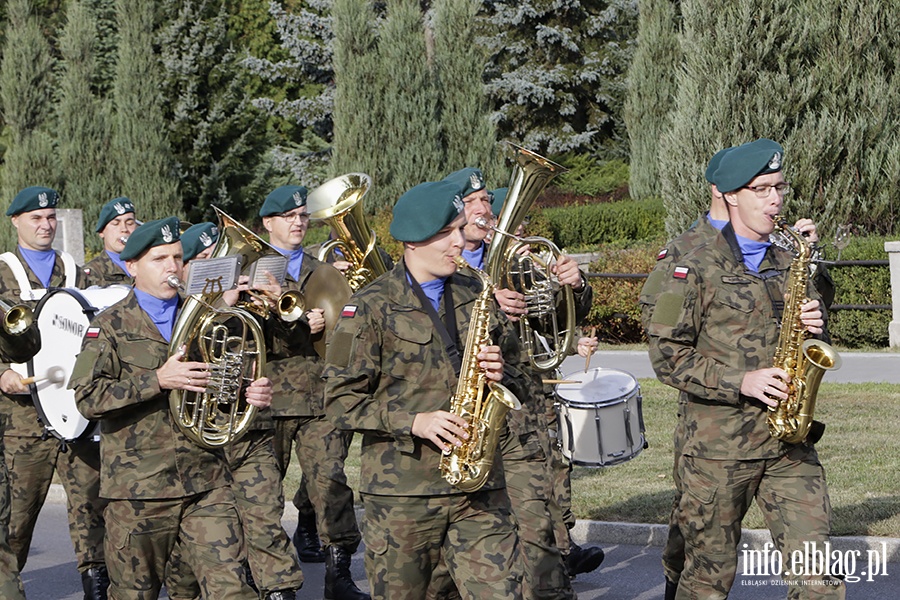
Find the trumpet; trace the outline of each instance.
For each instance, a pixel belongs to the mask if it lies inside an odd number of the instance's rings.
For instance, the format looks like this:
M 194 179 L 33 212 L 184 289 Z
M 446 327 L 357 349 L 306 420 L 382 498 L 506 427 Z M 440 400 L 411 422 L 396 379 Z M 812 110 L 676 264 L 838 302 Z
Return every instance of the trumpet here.
M 11 306 L 0 300 L 0 312 L 2 312 L 2 322 L 0 322 L 0 352 L 13 363 L 25 363 L 41 350 L 41 340 L 32 309 L 26 305 L 20 304 Z

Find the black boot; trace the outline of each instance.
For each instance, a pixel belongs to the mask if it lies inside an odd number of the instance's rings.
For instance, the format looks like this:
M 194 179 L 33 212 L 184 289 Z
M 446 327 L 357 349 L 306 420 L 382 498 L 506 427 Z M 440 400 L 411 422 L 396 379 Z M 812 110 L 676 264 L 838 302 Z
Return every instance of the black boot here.
M 571 578 L 574 578 L 578 574 L 587 573 L 591 572 L 600 566 L 604 559 L 605 555 L 604 551 L 598 547 L 593 547 L 583 548 L 574 542 L 570 542 L 570 552 L 566 558 L 566 566 Z
M 324 600 L 371 600 L 370 596 L 359 589 L 354 582 L 350 573 L 351 555 L 346 549 L 335 546 L 327 546 L 326 551 L 326 562 Z
M 303 519 L 298 522 L 297 528 L 292 537 L 292 541 L 297 551 L 299 560 L 305 563 L 320 563 L 325 562 L 325 553 L 320 543 L 314 518 L 307 520 Z
M 666 578 L 664 600 L 675 600 L 678 585 L 677 582 L 673 582 Z
M 85 571 L 81 574 L 84 593 L 84 600 L 107 600 L 107 591 L 110 583 L 106 566 L 100 566 L 92 567 Z
M 278 591 L 273 591 L 268 593 L 265 598 L 267 600 L 296 600 L 296 590 L 280 590 Z

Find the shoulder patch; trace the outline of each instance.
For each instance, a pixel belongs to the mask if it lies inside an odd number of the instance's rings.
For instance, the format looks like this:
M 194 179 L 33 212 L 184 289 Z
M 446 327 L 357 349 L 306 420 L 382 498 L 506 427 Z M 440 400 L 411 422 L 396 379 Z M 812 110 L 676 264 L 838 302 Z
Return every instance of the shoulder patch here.
M 679 266 L 674 268 L 673 273 L 673 277 L 679 279 L 686 279 L 688 275 L 689 271 L 688 267 Z
M 684 301 L 684 296 L 669 292 L 665 292 L 659 296 L 651 318 L 652 323 L 670 327 L 674 327 L 678 324 L 681 314 Z
M 85 338 L 90 339 L 95 339 L 99 337 L 100 331 L 100 327 L 89 327 L 86 332 Z
M 657 255 L 657 261 L 662 260 L 667 256 L 668 252 L 668 248 L 666 247 L 662 249 L 661 249 Z
M 355 305 L 345 305 L 341 313 L 341 317 L 350 318 L 354 317 L 357 311 L 358 307 Z

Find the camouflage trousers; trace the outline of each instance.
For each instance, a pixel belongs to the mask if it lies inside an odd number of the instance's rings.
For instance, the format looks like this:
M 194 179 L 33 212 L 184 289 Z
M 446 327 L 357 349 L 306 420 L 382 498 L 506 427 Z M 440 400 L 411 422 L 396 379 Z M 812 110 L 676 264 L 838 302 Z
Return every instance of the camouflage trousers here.
M 271 591 L 300 589 L 303 582 L 303 574 L 295 551 L 281 523 L 284 507 L 281 477 L 274 454 L 273 443 L 274 430 L 252 430 L 225 450 L 233 480 L 231 485 L 242 526 L 250 570 L 262 597 Z M 200 588 L 196 576 L 177 551 L 170 559 L 166 582 L 167 593 L 173 600 L 199 598 Z
M 106 542 L 110 583 L 108 592 L 110 600 L 148 600 L 158 598 L 163 582 L 168 579 L 167 570 L 170 556 L 177 555 L 196 574 L 204 598 L 220 600 L 253 600 L 258 596 L 247 583 L 242 562 L 245 556 L 241 524 L 230 487 L 221 487 L 199 495 L 179 499 L 146 501 L 130 500 L 110 500 L 105 515 L 108 524 Z
M 497 600 L 521 598 L 521 581 L 518 543 L 508 498 L 502 489 L 447 496 L 415 497 L 363 495 L 365 511 L 364 531 L 365 547 L 365 566 L 373 600 L 420 600 L 425 597 L 433 574 L 443 560 L 448 574 L 464 599 Z
M 675 492 L 669 518 L 667 540 L 662 552 L 662 561 L 665 578 L 670 582 L 677 583 L 684 568 L 685 556 L 685 542 L 678 523 L 678 507 L 681 501 L 682 491 L 682 486 L 680 470 L 680 462 L 684 439 L 684 411 L 686 399 L 684 394 L 682 394 L 683 401 L 679 402 L 676 418 L 676 425 L 673 437 L 674 448 L 673 475 L 673 480 Z
M 24 569 L 38 516 L 46 498 L 55 469 L 59 475 L 66 493 L 69 528 L 79 572 L 104 563 L 103 543 L 105 528 L 103 510 L 107 502 L 99 497 L 99 471 L 100 467 L 99 444 L 92 441 L 79 441 L 68 444 L 67 452 L 60 452 L 59 440 L 52 437 L 45 440 L 34 437 L 4 436 L 4 451 L 10 478 L 11 508 L 9 545 L 17 558 L 17 566 L 20 571 Z
M 275 452 L 283 478 L 290 462 L 292 446 L 307 480 L 307 491 L 316 513 L 317 529 L 324 545 L 334 545 L 345 549 L 352 554 L 358 548 L 361 538 L 354 509 L 353 490 L 348 486 L 344 468 L 351 437 L 351 433 L 338 431 L 325 417 L 276 417 L 275 422 L 276 431 L 274 440 Z
M 7 600 L 26 600 L 19 571 L 17 567 L 15 555 L 12 551 L 9 544 L 10 500 L 8 474 L 5 461 L 0 459 L 0 598 Z M 0 436 L 0 444 L 2 444 L 2 436 Z M 2 449 L 0 449 L 0 455 L 2 455 Z
M 558 415 L 553 401 L 548 398 L 548 418 L 549 444 L 548 467 L 550 471 L 552 490 L 550 501 L 548 505 L 553 523 L 557 546 L 565 557 L 570 551 L 570 530 L 575 526 L 576 520 L 572 507 L 571 477 L 572 467 L 571 461 L 563 455 L 560 445 Z
M 790 599 L 844 598 L 844 583 L 834 578 L 792 570 L 791 561 L 795 551 L 804 552 L 804 543 L 812 543 L 821 550 L 829 538 L 831 509 L 823 469 L 813 448 L 798 444 L 782 457 L 763 460 L 711 460 L 683 455 L 680 462 L 683 491 L 678 511 L 678 523 L 685 540 L 685 565 L 679 581 L 676 599 L 683 600 L 698 598 L 709 599 L 726 599 L 735 577 L 742 520 L 754 498 L 762 511 L 776 548 L 783 558 L 782 571 Z

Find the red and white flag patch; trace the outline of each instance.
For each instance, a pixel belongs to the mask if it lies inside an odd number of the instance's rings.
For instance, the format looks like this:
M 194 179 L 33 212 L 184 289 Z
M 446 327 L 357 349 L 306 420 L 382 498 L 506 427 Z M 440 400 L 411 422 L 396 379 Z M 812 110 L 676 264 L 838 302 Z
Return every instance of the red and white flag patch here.
M 358 307 L 354 305 L 345 305 L 341 313 L 341 317 L 351 318 L 355 316 Z
M 689 271 L 688 267 L 683 267 L 679 266 L 674 269 L 673 276 L 680 279 L 686 279 Z
M 100 327 L 89 327 L 86 332 L 85 337 L 88 339 L 95 339 L 99 337 L 100 331 Z
M 664 249 L 661 249 L 657 256 L 657 261 L 662 260 L 667 256 L 668 250 L 667 248 L 662 248 Z

